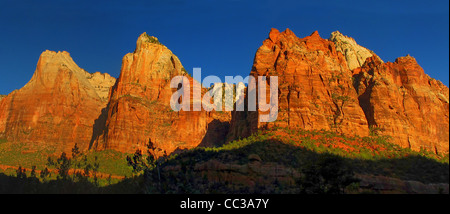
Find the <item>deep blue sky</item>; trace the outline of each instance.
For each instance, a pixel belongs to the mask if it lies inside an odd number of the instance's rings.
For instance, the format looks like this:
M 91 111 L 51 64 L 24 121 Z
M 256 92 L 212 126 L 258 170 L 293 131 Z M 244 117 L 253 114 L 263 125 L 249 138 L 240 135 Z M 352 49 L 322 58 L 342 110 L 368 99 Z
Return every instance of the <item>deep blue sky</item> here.
M 136 40 L 143 31 L 155 36 L 178 56 L 185 67 L 192 72 L 192 67 L 201 67 L 203 76 L 214 74 L 222 78 L 226 75 L 238 75 L 247 76 L 251 68 L 255 52 L 267 36 L 272 27 L 282 31 L 289 27 L 298 37 L 306 37 L 317 29 L 323 38 L 328 38 L 331 32 L 338 30 L 344 34 L 352 37 L 361 45 L 373 50 L 385 61 L 393 61 L 398 57 L 409 54 L 415 57 L 419 63 L 431 77 L 438 79 L 449 86 L 449 1 L 326 1 L 309 1 L 305 2 L 276 0 L 243 1 L 237 0 L 208 0 L 190 1 L 186 0 L 134 2 L 130 1 L 85 1 L 75 0 L 41 1 L 0 0 L 0 94 L 6 94 L 25 85 L 33 74 L 39 56 L 44 50 L 68 51 L 79 66 L 90 72 L 106 72 L 115 77 L 119 76 L 122 57 L 127 53 L 134 51 Z

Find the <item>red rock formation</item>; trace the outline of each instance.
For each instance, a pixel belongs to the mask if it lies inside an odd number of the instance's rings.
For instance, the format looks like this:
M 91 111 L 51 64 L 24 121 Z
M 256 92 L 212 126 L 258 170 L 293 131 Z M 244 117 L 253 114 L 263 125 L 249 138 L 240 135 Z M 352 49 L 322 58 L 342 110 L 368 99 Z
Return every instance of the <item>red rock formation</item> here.
M 370 126 L 381 134 L 391 136 L 394 143 L 416 150 L 424 149 L 438 153 L 448 153 L 449 149 L 449 88 L 444 85 L 439 81 L 430 78 L 411 56 L 397 58 L 395 62 L 382 63 L 375 57 L 368 58 L 362 68 L 355 70 L 355 85 L 358 92 L 361 105 L 365 112 Z
M 278 76 L 279 102 L 279 110 L 277 122 L 269 123 L 260 123 L 258 117 L 261 112 L 234 112 L 230 136 L 248 135 L 257 129 L 267 126 L 297 127 L 309 130 L 318 129 L 333 130 L 347 134 L 368 135 L 369 131 L 367 122 L 363 111 L 358 103 L 358 95 L 352 85 L 352 73 L 348 67 L 344 56 L 336 50 L 334 42 L 322 39 L 316 31 L 309 36 L 302 39 L 296 37 L 294 33 L 288 29 L 281 33 L 277 29 L 272 29 L 268 37 L 256 53 L 250 76 Z
M 281 33 L 273 28 L 255 56 L 250 76 L 278 76 L 278 91 L 279 111 L 277 121 L 270 123 L 260 122 L 259 116 L 267 113 L 258 111 L 233 112 L 233 118 L 229 126 L 230 114 L 221 112 L 189 111 L 172 112 L 169 101 L 176 89 L 170 88 L 170 80 L 175 76 L 185 76 L 189 78 L 192 87 L 202 87 L 187 74 L 178 58 L 155 38 L 144 33 L 139 37 L 135 51 L 124 56 L 120 77 L 118 81 L 106 74 L 88 73 L 76 65 L 67 52 L 45 52 L 41 55 L 35 73 L 29 83 L 0 100 L 0 137 L 13 141 L 56 143 L 64 150 L 72 148 L 74 143 L 78 143 L 81 148 L 110 149 L 131 153 L 138 149 L 144 149 L 149 139 L 159 148 L 169 153 L 178 149 L 216 145 L 224 140 L 230 128 L 229 139 L 245 137 L 259 129 L 272 126 L 299 128 L 311 130 L 331 130 L 349 135 L 365 136 L 372 132 L 391 136 L 396 144 L 416 150 L 423 148 L 438 153 L 449 153 L 449 89 L 440 82 L 428 77 L 412 56 L 402 57 L 393 62 L 384 63 L 374 53 L 356 44 L 354 40 L 335 32 L 330 40 L 324 39 L 316 32 L 304 38 L 299 38 L 289 29 Z M 362 60 L 366 60 L 363 66 L 359 68 Z M 191 103 L 195 101 L 191 93 Z M 207 90 L 202 88 L 202 95 Z
M 189 78 L 192 87 L 201 87 L 198 83 L 188 76 L 179 59 L 165 46 L 160 43 L 155 37 L 151 37 L 144 33 L 138 38 L 136 50 L 124 56 L 120 76 L 110 95 L 108 107 L 104 111 L 104 119 L 99 118 L 99 123 L 105 125 L 94 138 L 92 148 L 99 150 L 106 149 L 112 149 L 128 153 L 132 153 L 139 149 L 146 149 L 145 145 L 151 140 L 157 148 L 170 153 L 178 149 L 192 148 L 202 144 L 207 145 L 210 143 L 202 140 L 208 132 L 214 132 L 214 128 L 210 126 L 210 122 L 215 121 L 211 126 L 221 125 L 223 121 L 213 116 L 216 114 L 203 111 L 173 111 L 170 106 L 170 98 L 176 90 L 169 87 L 171 79 L 176 76 L 185 76 Z M 227 134 L 225 130 L 221 135 Z M 217 138 L 213 141 L 221 141 Z M 191 103 L 193 98 L 191 94 Z
M 67 151 L 71 149 L 75 143 L 78 143 L 79 147 L 83 149 L 87 149 L 92 133 L 92 128 L 94 121 L 99 115 L 101 109 L 107 104 L 101 100 L 97 93 L 95 87 L 85 78 L 91 74 L 78 67 L 67 52 L 60 52 L 46 51 L 40 56 L 35 73 L 31 79 L 24 87 L 19 90 L 14 91 L 5 98 L 0 101 L 0 134 L 5 137 L 10 141 L 33 142 L 40 142 L 44 144 L 56 144 L 58 149 Z
M 256 111 L 234 112 L 229 135 L 230 139 L 247 136 L 259 129 L 271 126 L 277 126 L 299 128 L 310 130 L 316 129 L 333 130 L 344 134 L 365 136 L 372 132 L 393 137 L 392 142 L 415 150 L 426 149 L 437 153 L 441 152 L 448 153 L 449 147 L 449 89 L 440 82 L 432 79 L 425 74 L 423 70 L 412 57 L 402 57 L 393 62 L 383 63 L 379 57 L 372 52 L 356 44 L 353 39 L 343 36 L 339 33 L 334 33 L 333 41 L 322 39 L 316 31 L 309 36 L 301 39 L 295 36 L 293 32 L 288 29 L 281 33 L 277 29 L 272 29 L 268 37 L 256 53 L 250 76 L 278 76 L 278 89 L 279 110 L 277 122 L 269 123 L 261 123 L 258 118 L 263 112 Z M 349 70 L 348 61 L 355 68 L 363 59 L 367 59 L 362 68 L 358 67 L 353 70 Z
M 248 155 L 249 162 L 245 164 L 229 163 L 224 163 L 215 159 L 211 159 L 205 162 L 195 164 L 193 172 L 199 174 L 199 177 L 204 177 L 208 178 L 208 181 L 217 182 L 227 182 L 236 185 L 244 185 L 250 188 L 250 191 L 254 191 L 256 184 L 265 186 L 269 186 L 277 182 L 281 183 L 283 185 L 295 185 L 296 181 L 301 178 L 301 174 L 296 170 L 290 167 L 278 163 L 262 161 L 258 155 L 254 154 Z

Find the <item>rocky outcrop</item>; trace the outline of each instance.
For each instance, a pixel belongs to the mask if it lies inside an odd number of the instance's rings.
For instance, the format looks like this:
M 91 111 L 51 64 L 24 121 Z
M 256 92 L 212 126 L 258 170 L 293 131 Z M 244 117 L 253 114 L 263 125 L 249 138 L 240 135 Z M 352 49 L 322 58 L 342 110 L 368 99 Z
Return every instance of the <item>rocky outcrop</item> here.
M 241 184 L 247 186 L 252 189 L 256 184 L 261 185 L 270 185 L 276 182 L 286 185 L 294 185 L 301 174 L 294 169 L 277 163 L 269 162 L 263 162 L 259 156 L 251 153 L 248 157 L 250 161 L 246 164 L 224 163 L 213 159 L 206 162 L 196 164 L 194 167 L 194 172 L 199 173 L 201 177 L 207 177 L 210 182 L 226 182 L 234 184 Z
M 103 73 L 97 72 L 91 74 L 91 73 L 86 72 L 86 77 L 91 85 L 93 86 L 98 95 L 102 100 L 102 101 L 107 102 L 110 89 L 115 84 L 116 80 L 115 78 L 111 76 L 107 73 Z
M 424 149 L 438 153 L 448 153 L 449 143 L 449 89 L 440 82 L 430 78 L 411 56 L 398 58 L 394 63 L 385 63 L 373 52 L 356 44 L 355 40 L 344 36 L 338 32 L 334 32 L 329 40 L 323 39 L 316 32 L 304 38 L 298 38 L 288 29 L 281 33 L 273 28 L 255 55 L 251 76 L 278 76 L 278 96 L 279 108 L 277 121 L 270 123 L 261 123 L 258 116 L 268 113 L 256 111 L 233 112 L 229 136 L 232 139 L 248 136 L 258 130 L 273 126 L 277 126 L 313 130 L 330 130 L 349 135 L 365 136 L 369 134 L 377 134 L 388 135 L 392 137 L 391 142 L 416 150 Z
M 416 181 L 407 181 L 395 178 L 390 177 L 369 175 L 361 174 L 357 174 L 356 177 L 360 180 L 359 185 L 359 193 L 367 193 L 390 194 L 449 194 L 449 184 L 447 183 L 426 184 Z
M 392 136 L 391 141 L 402 146 L 416 150 L 424 149 L 438 153 L 448 153 L 449 149 L 449 88 L 444 85 L 439 81 L 430 78 L 411 56 L 397 58 L 394 62 L 383 63 L 375 57 L 368 58 L 366 62 L 362 68 L 355 69 L 354 74 L 355 86 L 359 95 L 359 101 L 364 110 L 368 121 L 373 131 L 377 131 L 379 134 Z
M 268 192 L 274 192 L 278 185 L 288 187 L 283 193 L 298 193 L 298 185 L 297 181 L 301 179 L 301 175 L 297 169 L 274 162 L 267 162 L 263 160 L 256 154 L 249 154 L 247 163 L 228 162 L 215 159 L 211 159 L 197 163 L 189 170 L 189 174 L 194 175 L 192 181 L 193 183 L 200 182 L 203 184 L 205 179 L 212 184 L 227 184 L 229 189 L 247 189 L 248 192 L 253 193 L 262 187 Z M 179 165 L 169 165 L 161 168 L 162 173 L 169 175 L 179 173 L 183 171 L 183 166 Z M 198 188 L 202 189 L 201 183 Z
M 45 51 L 40 56 L 35 73 L 29 82 L 22 88 L 13 92 L 0 101 L 0 135 L 6 138 L 10 141 L 31 142 L 39 142 L 43 144 L 55 144 L 58 150 L 68 151 L 77 143 L 80 148 L 87 149 L 92 133 L 92 128 L 95 120 L 99 115 L 101 110 L 106 104 L 101 98 L 94 87 L 86 77 L 91 75 L 79 67 L 75 63 L 67 52 L 61 52 Z
M 104 115 L 97 120 L 101 129 L 94 135 L 91 147 L 98 150 L 111 149 L 132 154 L 138 149 L 146 150 L 146 144 L 151 140 L 158 149 L 168 154 L 178 149 L 192 148 L 201 145 L 210 145 L 208 141 L 203 139 L 208 133 L 215 142 L 220 141 L 215 132 L 221 129 L 220 135 L 227 135 L 226 117 L 221 119 L 219 114 L 203 111 L 173 111 L 170 106 L 170 98 L 176 90 L 169 87 L 171 79 L 176 76 L 185 76 L 190 80 L 190 89 L 201 87 L 199 83 L 187 74 L 180 61 L 168 48 L 160 43 L 157 38 L 149 36 L 144 32 L 138 39 L 135 51 L 124 56 L 122 63 L 121 74 L 112 90 L 107 108 L 103 110 Z M 194 99 L 191 93 L 191 103 L 200 101 Z
M 341 52 L 337 51 L 334 43 L 319 36 L 317 31 L 309 36 L 301 39 L 288 29 L 281 33 L 277 29 L 272 29 L 269 36 L 258 50 L 256 54 L 250 75 L 255 77 L 260 76 L 278 76 L 278 94 L 279 110 L 277 121 L 270 123 L 260 123 L 257 116 L 265 113 L 257 111 L 234 112 L 230 130 L 231 140 L 241 135 L 246 136 L 261 128 L 275 126 L 298 128 L 310 130 L 334 130 L 338 132 L 363 136 L 370 134 L 368 124 L 363 111 L 358 102 L 358 96 L 352 82 L 352 71 L 348 68 L 346 59 Z
M 366 59 L 372 56 L 376 56 L 381 62 L 381 59 L 377 56 L 370 50 L 359 45 L 356 42 L 353 38 L 345 36 L 338 31 L 336 31 L 331 33 L 329 40 L 335 43 L 336 49 L 336 50 L 340 52 L 344 55 L 347 62 L 347 64 L 350 70 L 360 67 L 363 65 Z
M 266 90 L 270 89 L 270 76 L 278 76 L 278 116 L 276 122 L 260 122 L 260 117 L 268 112 L 254 111 L 216 112 L 196 111 L 172 111 L 169 100 L 176 89 L 170 87 L 171 78 L 182 75 L 189 79 L 191 89 L 200 87 L 202 95 L 208 90 L 188 75 L 177 56 L 155 38 L 144 33 L 138 39 L 135 51 L 124 56 L 120 76 L 117 82 L 108 74 L 95 73 L 91 74 L 78 67 L 67 52 L 46 51 L 41 55 L 35 73 L 29 83 L 5 97 L 0 97 L 0 137 L 13 141 L 31 141 L 62 144 L 61 148 L 70 148 L 77 142 L 81 148 L 108 149 L 131 153 L 138 149 L 144 149 L 149 139 L 162 151 L 169 153 L 179 149 L 187 149 L 199 146 L 211 146 L 223 143 L 226 139 L 231 140 L 248 136 L 258 130 L 275 126 L 313 130 L 330 130 L 349 135 L 365 136 L 371 134 L 389 135 L 396 144 L 416 150 L 424 149 L 438 153 L 448 153 L 449 133 L 449 88 L 426 75 L 412 56 L 400 57 L 394 62 L 385 63 L 373 52 L 357 44 L 353 39 L 335 31 L 327 41 L 316 32 L 304 38 L 298 38 L 289 28 L 283 32 L 272 29 L 268 37 L 257 51 L 250 74 L 258 80 L 258 76 L 268 77 Z M 191 93 L 191 104 L 198 102 Z M 221 88 L 225 91 L 236 86 Z
M 300 186 L 298 182 L 302 180 L 304 176 L 299 170 L 279 163 L 263 161 L 257 154 L 250 154 L 248 157 L 248 162 L 243 164 L 231 162 L 226 162 L 215 159 L 211 159 L 204 162 L 196 163 L 191 173 L 195 173 L 195 177 L 200 178 L 205 178 L 212 183 L 225 183 L 231 185 L 236 189 L 240 187 L 246 187 L 250 193 L 258 191 L 258 187 L 264 187 L 265 189 L 273 192 L 279 185 L 283 186 L 283 193 L 296 193 L 300 192 Z M 346 188 L 345 194 L 362 194 L 372 193 L 379 194 L 449 194 L 449 183 L 423 183 L 418 181 L 406 180 L 385 176 L 366 174 L 355 174 L 354 177 L 357 181 L 357 185 Z M 162 171 L 169 174 L 179 173 L 183 168 L 179 165 L 173 165 L 162 168 Z

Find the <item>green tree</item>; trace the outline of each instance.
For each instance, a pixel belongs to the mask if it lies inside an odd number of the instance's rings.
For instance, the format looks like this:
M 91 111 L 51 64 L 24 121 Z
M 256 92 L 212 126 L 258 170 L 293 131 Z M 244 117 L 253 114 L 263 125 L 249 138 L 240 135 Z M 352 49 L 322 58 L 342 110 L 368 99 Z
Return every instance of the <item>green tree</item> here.
M 69 179 L 69 171 L 71 168 L 71 161 L 67 156 L 65 152 L 63 152 L 60 157 L 55 161 L 57 162 L 51 162 L 49 163 L 53 163 L 56 168 L 57 168 L 58 174 L 58 179 L 67 180 Z
M 50 175 L 50 172 L 47 167 L 45 169 L 40 172 L 40 178 L 45 182 Z
M 72 158 L 75 159 L 80 155 L 82 154 L 79 147 L 78 146 L 76 142 L 74 146 L 72 149 Z
M 30 174 L 31 179 L 32 178 L 36 178 L 36 166 L 32 166 L 32 167 Z
M 166 161 L 167 157 L 166 152 L 155 146 L 153 142 L 149 139 L 147 146 L 147 154 L 143 155 L 141 150 L 139 149 L 134 153 L 133 157 L 127 156 L 128 165 L 132 167 L 135 174 L 143 173 L 144 181 L 144 185 L 147 186 L 151 185 L 156 182 L 151 182 L 156 180 L 159 188 L 161 188 L 160 183 L 161 185 L 161 175 L 160 168 L 162 164 Z M 162 156 L 158 158 L 158 154 L 162 154 Z
M 94 185 L 99 186 L 98 178 L 97 174 L 100 166 L 98 162 L 98 158 L 96 155 L 94 158 L 94 163 L 92 164 L 92 168 L 91 168 L 93 176 L 94 184 Z
M 20 179 L 26 179 L 27 177 L 26 173 L 26 169 L 21 167 L 20 165 L 16 171 L 16 177 Z

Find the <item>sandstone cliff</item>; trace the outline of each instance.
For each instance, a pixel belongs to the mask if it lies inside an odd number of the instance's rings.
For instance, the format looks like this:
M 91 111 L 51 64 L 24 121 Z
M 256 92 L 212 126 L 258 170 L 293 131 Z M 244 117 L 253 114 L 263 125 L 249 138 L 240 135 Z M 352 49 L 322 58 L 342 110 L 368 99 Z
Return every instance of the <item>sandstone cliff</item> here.
M 201 88 L 202 96 L 207 90 L 187 74 L 180 61 L 168 48 L 160 43 L 157 38 L 142 34 L 138 39 L 135 51 L 124 56 L 120 76 L 117 81 L 108 74 L 95 73 L 91 74 L 78 67 L 67 52 L 46 51 L 41 55 L 35 73 L 29 83 L 0 100 L 0 137 L 13 141 L 31 141 L 62 144 L 61 148 L 66 149 L 77 143 L 84 149 L 112 149 L 124 152 L 133 152 L 137 149 L 145 149 L 145 145 L 150 139 L 162 151 L 169 153 L 179 149 L 216 145 L 228 140 L 246 137 L 260 129 L 276 126 L 314 130 L 331 130 L 348 135 L 360 135 L 379 134 L 391 136 L 393 143 L 416 150 L 424 149 L 438 153 L 448 153 L 449 133 L 449 89 L 440 82 L 427 76 L 412 56 L 400 57 L 394 62 L 385 63 L 373 52 L 357 44 L 355 40 L 334 31 L 329 39 L 322 39 L 317 31 L 304 38 L 299 38 L 289 29 L 283 32 L 272 29 L 262 46 L 257 50 L 250 75 L 255 77 L 262 76 L 278 76 L 278 93 L 279 111 L 277 121 L 270 123 L 259 122 L 259 116 L 268 112 L 255 111 L 233 112 L 231 117 L 229 112 L 184 111 L 176 112 L 170 109 L 170 98 L 177 89 L 170 88 L 170 80 L 175 76 L 184 76 L 190 79 L 190 88 Z M 191 103 L 200 101 L 194 99 L 191 94 Z
M 99 128 L 92 141 L 92 148 L 99 150 L 106 149 L 112 149 L 123 152 L 131 153 L 139 149 L 145 150 L 149 139 L 153 142 L 157 148 L 161 150 L 160 156 L 164 151 L 168 154 L 178 149 L 192 148 L 201 145 L 210 145 L 209 140 L 221 141 L 227 133 L 227 116 L 212 112 L 200 111 L 173 111 L 170 106 L 170 98 L 176 90 L 169 87 L 171 79 L 176 76 L 186 76 L 190 81 L 191 94 L 194 87 L 201 87 L 199 83 L 187 74 L 180 61 L 168 48 L 160 43 L 157 38 L 149 36 L 144 32 L 138 39 L 135 51 L 124 56 L 122 63 L 121 74 L 112 90 L 109 100 L 108 107 L 103 110 L 103 115 L 97 120 Z M 191 95 L 191 102 L 200 102 Z
M 45 144 L 56 144 L 55 148 L 67 151 L 76 143 L 83 149 L 87 149 L 92 132 L 92 128 L 94 121 L 99 115 L 101 110 L 106 104 L 97 93 L 97 89 L 101 86 L 93 86 L 86 77 L 91 75 L 79 67 L 75 63 L 67 52 L 61 52 L 45 51 L 40 56 L 35 73 L 29 82 L 22 88 L 13 92 L 0 101 L 0 135 L 6 138 L 10 141 L 31 142 L 39 142 Z
M 296 37 L 293 32 L 288 29 L 280 33 L 277 29 L 272 29 L 263 44 L 256 53 L 250 75 L 255 76 L 278 76 L 278 88 L 279 111 L 277 121 L 272 123 L 263 123 L 259 121 L 259 115 L 268 113 L 257 111 L 233 112 L 229 136 L 232 139 L 249 135 L 259 129 L 274 126 L 297 128 L 309 130 L 331 130 L 348 135 L 354 135 L 365 136 L 369 134 L 381 134 L 393 137 L 392 142 L 402 146 L 417 150 L 423 148 L 437 153 L 441 152 L 448 153 L 449 137 L 449 89 L 440 82 L 429 78 L 413 58 L 408 56 L 397 59 L 394 63 L 385 63 L 373 52 L 356 44 L 353 39 L 342 35 L 338 32 L 334 32 L 329 40 L 321 38 L 317 32 L 303 38 Z
M 279 111 L 277 121 L 272 123 L 259 123 L 258 116 L 263 112 L 234 112 L 230 136 L 247 135 L 260 128 L 275 126 L 301 128 L 309 130 L 319 129 L 333 130 L 351 135 L 355 134 L 364 136 L 369 134 L 368 124 L 363 111 L 359 105 L 357 93 L 352 84 L 352 73 L 348 66 L 345 58 L 341 52 L 337 51 L 334 43 L 322 38 L 315 32 L 309 36 L 302 39 L 296 37 L 294 33 L 288 29 L 281 33 L 277 29 L 272 29 L 268 37 L 256 53 L 250 76 L 278 76 L 278 87 Z
M 394 62 L 383 63 L 376 57 L 368 58 L 362 68 L 354 70 L 355 87 L 359 95 L 360 104 L 366 115 L 368 122 L 372 129 L 380 134 L 391 136 L 394 143 L 416 150 L 424 149 L 438 153 L 448 153 L 449 149 L 449 88 L 444 85 L 439 81 L 430 78 L 411 56 L 397 58 Z

